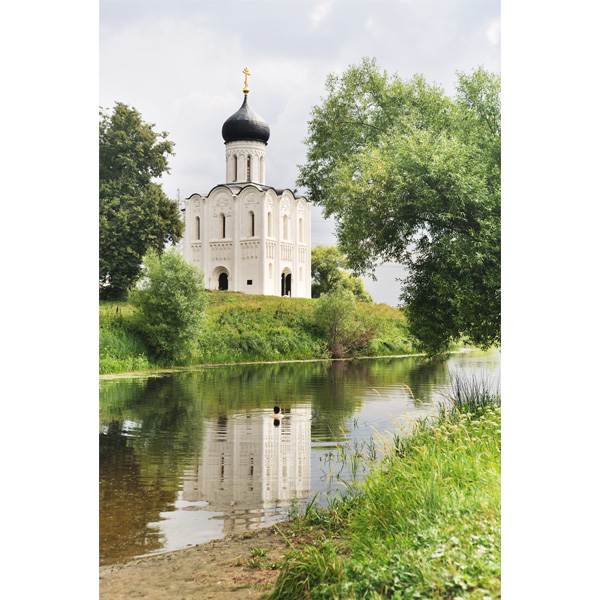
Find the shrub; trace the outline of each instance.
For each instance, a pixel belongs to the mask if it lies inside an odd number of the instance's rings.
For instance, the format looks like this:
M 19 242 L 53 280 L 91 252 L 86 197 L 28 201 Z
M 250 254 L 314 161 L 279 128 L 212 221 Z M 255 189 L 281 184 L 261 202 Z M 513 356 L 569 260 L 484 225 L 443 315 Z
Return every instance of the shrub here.
M 359 350 L 367 346 L 376 333 L 375 325 L 365 326 L 356 318 L 356 303 L 353 293 L 341 286 L 337 286 L 331 291 L 319 298 L 315 306 L 315 320 L 318 327 L 323 333 L 327 341 L 330 355 L 334 358 L 343 358 L 353 351 Z
M 144 258 L 141 281 L 130 295 L 131 302 L 138 310 L 134 317 L 135 326 L 157 358 L 167 360 L 178 360 L 190 355 L 196 349 L 207 301 L 204 291 L 203 275 L 194 267 L 188 264 L 174 248 L 160 256 L 154 251 L 149 252 Z

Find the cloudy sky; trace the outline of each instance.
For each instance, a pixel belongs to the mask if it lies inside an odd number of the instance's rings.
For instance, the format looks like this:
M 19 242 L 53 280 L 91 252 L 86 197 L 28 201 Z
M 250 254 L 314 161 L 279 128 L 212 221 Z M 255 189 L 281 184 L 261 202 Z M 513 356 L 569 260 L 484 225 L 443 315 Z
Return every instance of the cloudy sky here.
M 254 0 L 220 1 L 100 0 L 99 27 L 100 76 L 99 81 L 100 107 L 111 108 L 117 100 L 136 107 L 147 122 L 155 123 L 158 130 L 166 130 L 176 145 L 170 173 L 163 178 L 164 189 L 171 198 L 185 198 L 196 192 L 205 194 L 225 177 L 224 147 L 221 132 L 222 123 L 239 108 L 243 100 L 244 66 L 249 68 L 250 105 L 270 124 L 271 134 L 267 151 L 267 183 L 275 187 L 296 188 L 297 165 L 304 163 L 306 148 L 303 144 L 312 107 L 321 102 L 326 75 L 341 72 L 364 57 L 375 57 L 381 68 L 407 79 L 418 72 L 453 94 L 456 70 L 469 71 L 479 65 L 500 72 L 500 0 L 362 0 Z M 388 265 L 377 269 L 377 282 L 364 279 L 376 302 L 398 304 L 400 268 Z M 324 220 L 318 208 L 313 209 L 312 243 L 335 244 L 334 222 Z

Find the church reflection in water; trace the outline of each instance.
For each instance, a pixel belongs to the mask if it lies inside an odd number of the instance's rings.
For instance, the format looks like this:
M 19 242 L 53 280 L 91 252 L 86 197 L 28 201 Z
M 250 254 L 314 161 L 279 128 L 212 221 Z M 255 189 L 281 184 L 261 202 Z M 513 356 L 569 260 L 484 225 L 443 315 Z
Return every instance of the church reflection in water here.
M 283 412 L 282 418 L 278 421 L 263 412 L 255 412 L 227 417 L 207 422 L 204 446 L 200 465 L 192 472 L 188 471 L 184 479 L 183 500 L 190 502 L 207 501 L 209 510 L 224 512 L 224 533 L 257 528 L 271 520 L 278 509 L 289 505 L 294 498 L 300 499 L 308 497 L 310 493 L 311 408 L 297 406 Z

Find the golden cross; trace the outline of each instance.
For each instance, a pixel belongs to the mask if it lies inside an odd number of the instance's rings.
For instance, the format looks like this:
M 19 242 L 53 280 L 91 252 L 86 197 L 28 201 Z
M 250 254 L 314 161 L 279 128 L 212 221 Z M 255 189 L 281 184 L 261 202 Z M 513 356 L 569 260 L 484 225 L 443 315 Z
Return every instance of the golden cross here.
M 242 71 L 245 75 L 245 86 L 243 90 L 244 94 L 248 94 L 249 91 L 248 86 L 247 78 L 250 74 L 247 67 Z

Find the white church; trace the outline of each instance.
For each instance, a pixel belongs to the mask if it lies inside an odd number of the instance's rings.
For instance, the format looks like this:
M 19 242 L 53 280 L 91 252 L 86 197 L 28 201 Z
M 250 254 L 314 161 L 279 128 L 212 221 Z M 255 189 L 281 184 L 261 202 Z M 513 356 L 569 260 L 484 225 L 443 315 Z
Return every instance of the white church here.
M 266 149 L 270 134 L 270 127 L 248 104 L 248 70 L 244 69 L 246 75 L 243 103 L 239 110 L 229 117 L 222 126 L 222 135 L 225 142 L 225 183 L 217 185 L 205 195 L 195 193 L 185 200 L 185 229 L 183 245 L 184 258 L 204 272 L 206 288 L 213 290 L 229 290 L 253 294 L 311 298 L 311 204 L 303 197 L 297 196 L 289 189 L 276 189 L 266 184 Z

